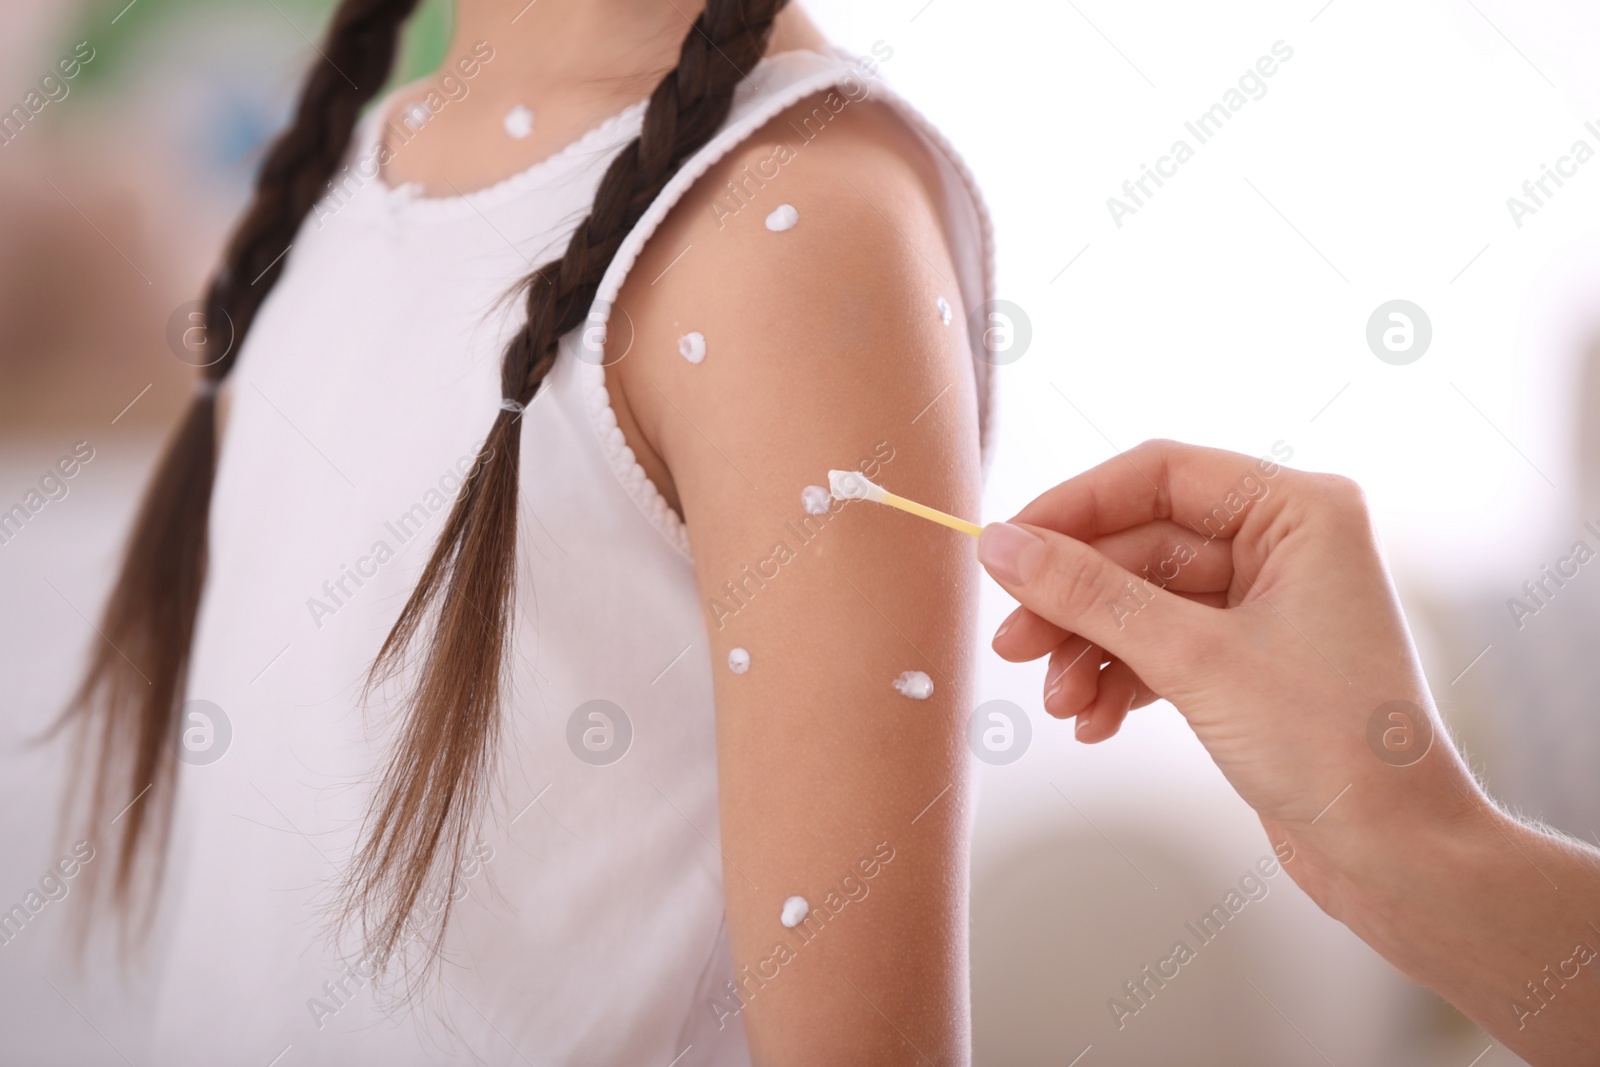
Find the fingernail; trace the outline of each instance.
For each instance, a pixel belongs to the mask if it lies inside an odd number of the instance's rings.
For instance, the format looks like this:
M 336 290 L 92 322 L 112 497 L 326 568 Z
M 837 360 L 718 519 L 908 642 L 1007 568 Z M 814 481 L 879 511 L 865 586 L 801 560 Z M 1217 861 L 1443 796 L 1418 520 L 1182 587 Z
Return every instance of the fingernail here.
M 1092 715 L 1087 712 L 1080 714 L 1077 718 L 1075 726 L 1075 736 L 1081 741 L 1084 734 L 1092 721 Z
M 1058 693 L 1060 692 L 1062 685 L 1058 683 L 1049 687 L 1044 694 L 1044 700 L 1046 703 Z
M 980 537 L 978 552 L 980 561 L 997 579 L 1012 584 L 1024 584 L 1029 580 L 1043 555 L 1045 543 L 1023 528 L 1007 523 L 994 523 L 985 527 Z
M 1007 633 L 1014 624 L 1018 615 L 1014 613 L 999 626 L 992 639 L 992 642 L 997 641 Z

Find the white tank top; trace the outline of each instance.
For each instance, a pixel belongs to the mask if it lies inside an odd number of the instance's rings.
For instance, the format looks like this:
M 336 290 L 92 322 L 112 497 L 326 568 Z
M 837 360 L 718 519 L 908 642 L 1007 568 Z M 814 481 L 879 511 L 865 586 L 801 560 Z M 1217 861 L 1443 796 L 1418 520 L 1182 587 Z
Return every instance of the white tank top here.
M 522 314 L 501 299 L 516 280 L 561 251 L 614 152 L 639 132 L 641 102 L 529 170 L 464 198 L 423 198 L 413 186 L 390 188 L 360 165 L 377 142 L 381 107 L 361 125 L 339 193 L 318 206 L 294 240 L 284 272 L 240 352 L 212 506 L 210 562 L 187 697 L 222 709 L 186 721 L 154 1021 L 154 1063 L 405 1066 L 428 1063 L 638 1065 L 748 1064 L 739 1017 L 715 1010 L 730 977 L 719 852 L 712 671 L 684 526 L 634 460 L 609 405 L 603 371 L 579 329 L 562 340 L 559 360 L 522 425 L 517 604 L 500 777 L 448 931 L 442 979 L 425 998 L 400 1008 L 375 998 L 357 947 L 335 948 L 325 935 L 332 883 L 350 857 L 395 728 L 392 716 L 358 699 L 364 673 L 410 592 L 499 401 L 499 355 Z M 614 259 L 595 304 L 608 309 L 646 240 L 679 197 L 706 169 L 786 106 L 834 86 L 891 102 L 926 141 L 945 178 L 944 212 L 966 308 L 991 299 L 991 228 L 965 167 L 930 126 L 844 53 L 787 52 L 767 58 L 740 89 L 728 124 L 667 187 Z

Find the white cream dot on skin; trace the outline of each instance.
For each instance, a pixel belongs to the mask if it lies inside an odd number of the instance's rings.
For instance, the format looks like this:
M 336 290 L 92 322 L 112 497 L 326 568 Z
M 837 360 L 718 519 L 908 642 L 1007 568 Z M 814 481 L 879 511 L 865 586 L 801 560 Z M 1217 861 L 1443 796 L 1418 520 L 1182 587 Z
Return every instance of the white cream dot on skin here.
M 531 134 L 534 124 L 535 117 L 533 111 L 523 104 L 517 104 L 508 110 L 503 119 L 503 123 L 506 133 L 511 137 L 518 140 L 524 139 Z
M 939 296 L 936 302 L 936 308 L 940 316 L 943 325 L 947 326 L 951 323 L 953 314 L 951 306 L 943 296 Z
M 799 216 L 797 210 L 791 205 L 783 203 L 766 217 L 765 224 L 768 230 L 774 232 L 781 232 L 789 230 L 797 224 Z
M 815 515 L 827 514 L 834 498 L 827 488 L 815 485 L 810 485 L 803 490 L 801 499 L 804 509 L 808 514 Z
M 893 687 L 903 695 L 911 699 L 922 700 L 928 699 L 933 693 L 933 682 L 929 675 L 920 671 L 907 671 L 899 675 L 893 683 Z
M 800 896 L 791 896 L 784 901 L 780 914 L 780 920 L 783 926 L 791 929 L 801 924 L 810 913 L 810 907 L 806 899 Z
M 698 332 L 691 332 L 680 337 L 678 348 L 679 354 L 690 363 L 697 364 L 701 363 L 706 355 L 706 342 L 704 336 Z
M 750 669 L 751 659 L 749 652 L 744 647 L 736 647 L 730 651 L 727 659 L 729 670 L 736 674 L 746 673 Z

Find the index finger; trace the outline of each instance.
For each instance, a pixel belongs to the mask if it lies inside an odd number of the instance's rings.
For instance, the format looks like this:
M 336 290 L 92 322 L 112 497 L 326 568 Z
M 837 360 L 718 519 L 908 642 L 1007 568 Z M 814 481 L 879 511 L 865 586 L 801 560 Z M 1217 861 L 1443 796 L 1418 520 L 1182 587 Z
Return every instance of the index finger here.
M 1275 460 L 1165 440 L 1149 440 L 1050 489 L 1025 506 L 1011 521 L 1048 528 L 1086 542 L 1157 520 L 1172 520 L 1208 539 L 1232 538 L 1242 526 L 1242 515 L 1254 501 L 1267 497 L 1271 481 L 1282 475 L 1283 469 Z M 1276 455 L 1282 442 L 1273 445 Z

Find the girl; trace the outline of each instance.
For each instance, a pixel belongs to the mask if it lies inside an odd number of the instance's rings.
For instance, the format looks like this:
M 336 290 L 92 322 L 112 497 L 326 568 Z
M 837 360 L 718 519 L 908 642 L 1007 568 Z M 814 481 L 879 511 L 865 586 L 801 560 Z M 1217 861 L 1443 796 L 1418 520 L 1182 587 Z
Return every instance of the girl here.
M 892 44 L 861 60 L 832 50 L 798 9 L 770 0 L 460 0 L 454 42 L 440 74 L 372 105 L 414 0 L 344 0 L 204 301 L 203 367 L 192 406 L 148 492 L 74 712 L 97 764 L 88 815 L 121 906 L 160 905 L 154 1062 L 662 1064 L 965 1062 L 968 1057 L 966 748 L 976 582 L 971 542 L 886 509 L 830 503 L 813 489 L 831 468 L 852 468 L 953 513 L 976 513 L 983 383 L 964 324 L 989 294 L 989 229 L 968 176 L 939 136 L 877 80 Z M 382 996 L 407 976 L 411 998 Z

